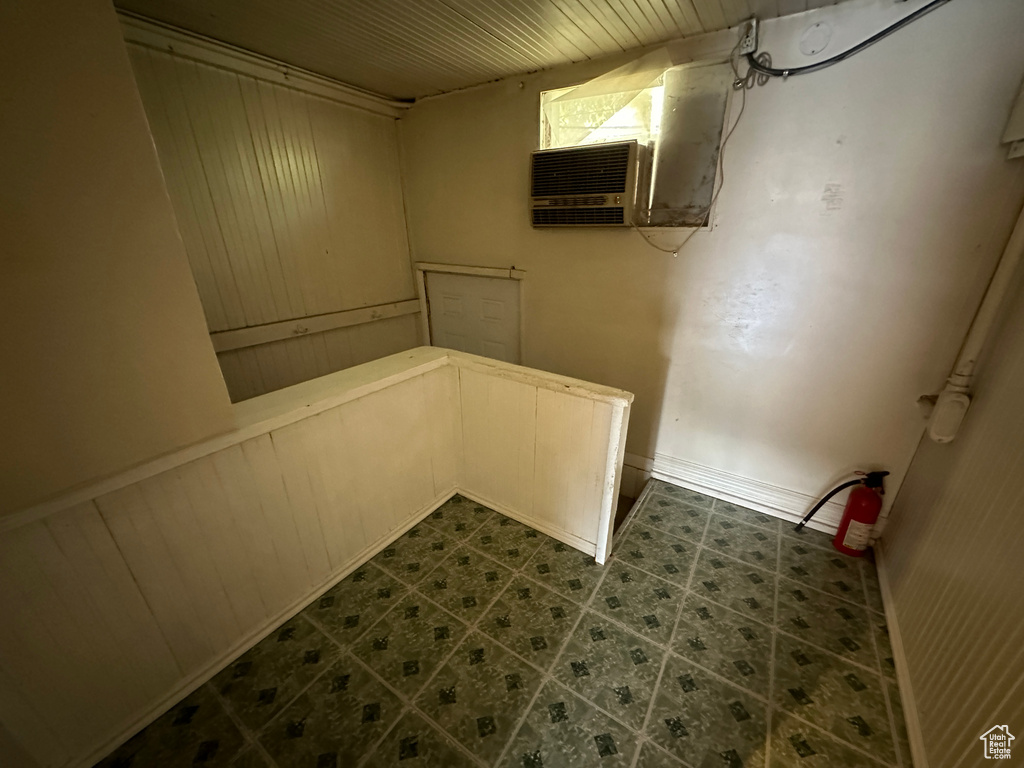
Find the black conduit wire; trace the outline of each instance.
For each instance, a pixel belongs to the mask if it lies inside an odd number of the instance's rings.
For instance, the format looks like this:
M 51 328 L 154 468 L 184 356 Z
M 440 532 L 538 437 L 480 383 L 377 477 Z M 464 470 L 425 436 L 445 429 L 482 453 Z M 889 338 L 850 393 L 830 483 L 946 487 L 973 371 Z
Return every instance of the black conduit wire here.
M 835 495 L 844 489 L 864 482 L 863 478 L 859 478 L 843 483 L 832 490 L 819 501 L 801 521 L 795 528 L 798 533 L 806 524 L 825 503 Z
M 849 58 L 913 22 L 935 9 L 951 1 L 949 0 L 935 0 L 909 14 L 885 29 L 847 50 L 820 62 L 793 68 L 775 68 L 762 63 L 754 52 L 745 55 L 751 69 L 765 76 L 785 78 L 792 75 L 806 74 L 824 69 Z

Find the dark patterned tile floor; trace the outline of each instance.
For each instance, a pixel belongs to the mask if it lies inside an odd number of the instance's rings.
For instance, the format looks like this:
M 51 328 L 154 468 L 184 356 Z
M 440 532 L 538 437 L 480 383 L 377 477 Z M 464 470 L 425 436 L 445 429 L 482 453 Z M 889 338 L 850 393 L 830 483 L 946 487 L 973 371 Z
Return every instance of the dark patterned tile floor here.
M 440 766 L 690 768 L 865 766 L 911 767 L 907 738 L 874 562 L 841 557 L 824 534 L 808 530 L 797 535 L 790 524 L 694 491 L 653 480 L 617 536 L 608 564 L 457 495 L 258 643 L 99 764 L 103 768 L 230 766 L 237 768 L 339 768 L 381 766 Z

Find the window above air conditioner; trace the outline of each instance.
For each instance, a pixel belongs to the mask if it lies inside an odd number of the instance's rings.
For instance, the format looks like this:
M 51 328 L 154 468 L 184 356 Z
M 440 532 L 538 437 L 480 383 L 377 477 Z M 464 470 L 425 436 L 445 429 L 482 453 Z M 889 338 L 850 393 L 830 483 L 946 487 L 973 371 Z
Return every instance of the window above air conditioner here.
M 580 88 L 572 87 L 543 91 L 540 97 L 540 150 L 633 140 L 644 146 L 655 142 L 659 136 L 664 87 L 659 77 L 656 83 L 639 91 L 614 92 L 592 95 L 578 95 Z
M 703 227 L 708 224 L 717 186 L 719 155 L 733 78 L 731 65 L 715 62 L 700 62 L 664 67 L 664 59 L 657 51 L 612 72 L 578 86 L 540 93 L 540 149 L 532 158 L 531 216 L 534 227 L 573 226 Z M 614 157 L 630 167 L 627 186 L 608 198 L 588 197 L 592 185 L 602 186 L 609 178 L 608 158 Z M 564 188 L 557 196 L 537 189 L 537 178 L 558 178 Z

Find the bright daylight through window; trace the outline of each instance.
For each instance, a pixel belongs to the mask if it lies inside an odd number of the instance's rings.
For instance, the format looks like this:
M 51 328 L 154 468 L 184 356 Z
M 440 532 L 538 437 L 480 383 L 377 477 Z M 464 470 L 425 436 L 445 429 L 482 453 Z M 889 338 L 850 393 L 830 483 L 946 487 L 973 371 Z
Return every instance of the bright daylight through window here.
M 580 95 L 581 88 L 571 87 L 541 92 L 540 113 L 540 149 L 546 149 L 586 145 L 635 139 L 641 144 L 648 144 L 656 141 L 659 136 L 664 88 L 661 77 L 654 84 L 641 90 L 617 91 Z

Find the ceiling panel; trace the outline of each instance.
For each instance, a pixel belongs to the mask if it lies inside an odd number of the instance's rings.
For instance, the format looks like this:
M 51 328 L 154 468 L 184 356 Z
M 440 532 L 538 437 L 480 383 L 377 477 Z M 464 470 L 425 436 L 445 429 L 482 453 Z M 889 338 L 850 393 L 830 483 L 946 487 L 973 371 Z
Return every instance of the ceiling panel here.
M 756 13 L 761 19 L 799 11 L 836 0 L 288 0 L 114 0 L 120 9 L 198 33 L 385 96 L 408 99 L 445 92 L 516 74 L 604 56 L 668 40 L 730 27 Z

